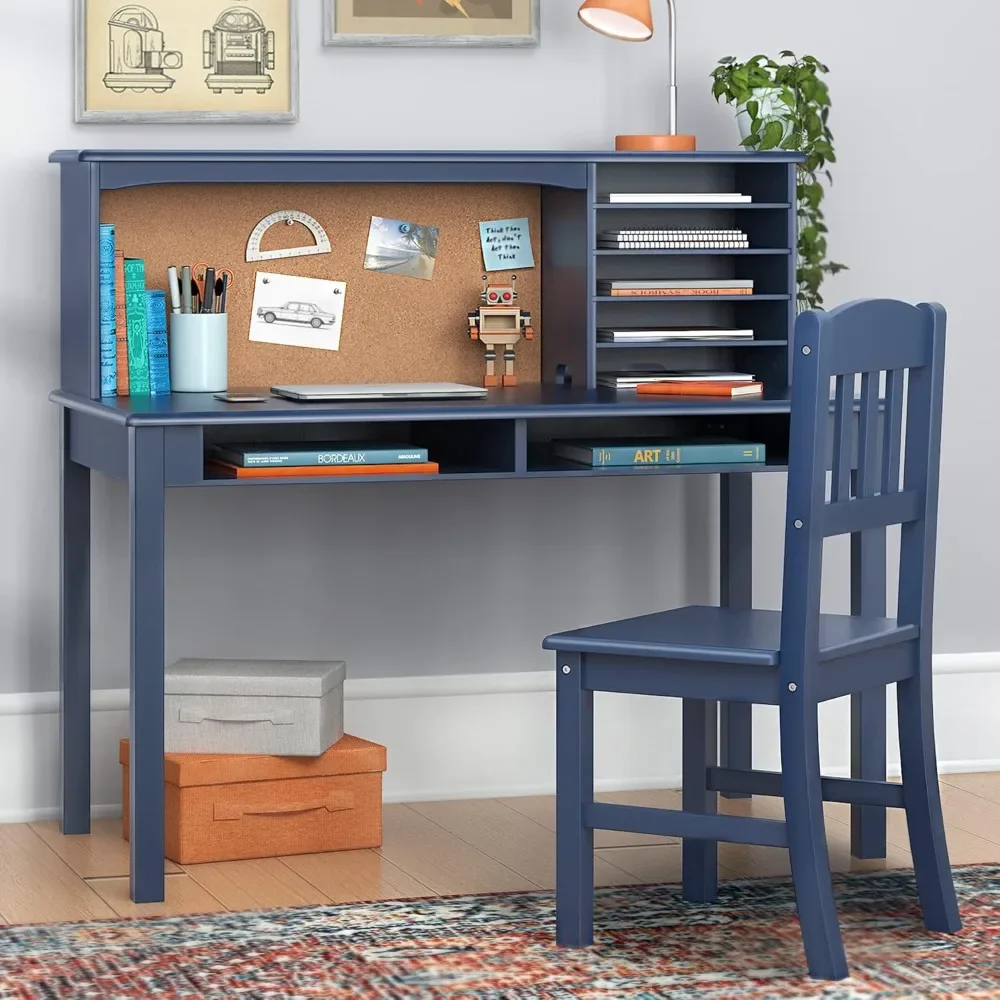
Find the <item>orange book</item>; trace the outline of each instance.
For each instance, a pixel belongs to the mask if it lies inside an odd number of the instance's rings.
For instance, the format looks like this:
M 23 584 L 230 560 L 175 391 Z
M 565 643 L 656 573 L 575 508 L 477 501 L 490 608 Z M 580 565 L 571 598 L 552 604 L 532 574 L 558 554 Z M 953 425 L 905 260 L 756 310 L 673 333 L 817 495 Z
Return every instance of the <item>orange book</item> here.
M 129 396 L 129 388 L 128 345 L 124 266 L 124 251 L 116 251 L 115 256 L 115 292 L 116 350 L 117 396 Z
M 686 381 L 688 382 L 661 382 L 640 384 L 636 389 L 637 394 L 652 395 L 703 396 L 736 398 L 737 397 L 759 396 L 763 390 L 763 383 L 757 382 Z
M 325 466 L 240 467 L 216 460 L 208 460 L 207 470 L 214 478 L 254 478 L 258 479 L 350 476 L 365 475 L 410 475 L 435 474 L 439 472 L 438 462 L 350 466 Z

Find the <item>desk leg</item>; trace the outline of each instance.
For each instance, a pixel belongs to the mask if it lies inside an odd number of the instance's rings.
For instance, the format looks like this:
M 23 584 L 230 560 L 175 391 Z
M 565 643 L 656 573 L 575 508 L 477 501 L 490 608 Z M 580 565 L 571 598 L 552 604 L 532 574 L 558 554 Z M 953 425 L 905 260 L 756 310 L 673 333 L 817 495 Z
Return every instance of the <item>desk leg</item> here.
M 886 781 L 887 736 L 886 713 L 886 687 L 876 687 L 851 696 L 851 774 L 853 778 L 877 781 Z M 885 616 L 886 612 L 886 532 L 884 528 L 851 534 L 851 614 L 856 615 Z M 884 807 L 851 805 L 851 854 L 860 859 L 880 859 L 886 857 L 886 811 Z
M 164 435 L 161 427 L 129 428 L 130 573 L 130 896 L 134 902 L 159 902 L 165 899 L 164 862 L 164 617 L 165 577 L 164 556 L 165 504 L 164 475 Z
M 60 628 L 60 660 L 62 809 L 61 829 L 64 834 L 89 834 L 91 803 L 91 524 L 90 469 L 75 463 L 69 455 L 71 411 L 64 409 L 62 414 Z
M 752 607 L 752 474 L 746 473 L 720 475 L 720 604 L 727 607 L 748 609 Z M 720 759 L 722 767 L 749 770 L 752 766 L 752 705 L 722 702 L 721 706 Z M 724 793 L 723 797 L 733 799 L 751 797 L 745 793 Z

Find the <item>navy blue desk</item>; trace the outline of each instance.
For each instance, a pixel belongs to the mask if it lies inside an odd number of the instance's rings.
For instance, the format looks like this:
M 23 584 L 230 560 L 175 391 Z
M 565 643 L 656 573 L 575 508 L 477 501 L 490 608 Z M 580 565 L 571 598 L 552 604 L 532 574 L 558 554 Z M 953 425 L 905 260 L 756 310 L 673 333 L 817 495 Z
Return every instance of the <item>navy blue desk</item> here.
M 93 470 L 129 484 L 131 823 L 131 897 L 138 902 L 163 900 L 164 508 L 167 488 L 241 489 L 309 482 L 349 487 L 368 478 L 224 480 L 207 476 L 204 456 L 211 442 L 273 436 L 285 439 L 382 435 L 429 448 L 442 473 L 424 478 L 428 489 L 445 489 L 448 480 L 697 474 L 721 476 L 721 602 L 738 608 L 751 606 L 752 475 L 783 470 L 787 452 L 789 343 L 794 316 L 795 156 L 790 154 L 188 152 L 54 153 L 62 173 L 62 387 L 50 397 L 63 410 L 61 543 L 62 830 L 69 835 L 90 832 L 90 545 L 90 478 Z M 542 187 L 542 384 L 491 391 L 486 400 L 302 404 L 274 399 L 265 404 L 224 404 L 206 394 L 99 399 L 98 229 L 101 192 L 112 188 L 165 183 L 253 183 L 262 182 L 513 182 Z M 765 398 L 751 401 L 642 400 L 595 388 L 597 373 L 615 353 L 595 340 L 600 319 L 623 307 L 594 294 L 603 251 L 595 249 L 601 213 L 663 211 L 654 207 L 609 207 L 608 190 L 734 190 L 753 194 L 753 205 L 708 212 L 736 212 L 758 246 L 752 251 L 712 251 L 734 257 L 735 274 L 754 276 L 762 293 L 713 307 L 760 319 L 761 336 L 750 344 L 719 344 L 727 359 L 752 363 L 766 384 Z M 583 469 L 553 457 L 552 440 L 569 436 L 627 437 L 687 433 L 695 430 L 766 442 L 771 459 L 767 465 L 650 469 Z M 885 700 L 882 692 L 856 698 L 852 708 L 852 771 L 858 778 L 881 779 L 885 772 Z M 885 534 L 852 539 L 852 612 L 885 613 Z M 751 725 L 749 706 L 722 706 L 722 766 L 750 767 Z M 859 857 L 885 856 L 884 808 L 858 807 L 852 817 L 852 851 Z M 638 302 L 645 318 L 664 304 Z

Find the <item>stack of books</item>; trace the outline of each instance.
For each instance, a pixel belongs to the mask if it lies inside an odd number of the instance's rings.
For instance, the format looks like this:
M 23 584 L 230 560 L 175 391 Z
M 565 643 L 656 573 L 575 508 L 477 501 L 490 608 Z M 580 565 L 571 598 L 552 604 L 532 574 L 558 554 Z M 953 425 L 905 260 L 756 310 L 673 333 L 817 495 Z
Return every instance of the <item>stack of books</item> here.
M 608 279 L 597 281 L 597 294 L 603 296 L 627 297 L 680 296 L 719 296 L 752 295 L 754 284 L 751 279 L 713 279 L 703 280 L 681 279 L 674 280 L 644 279 L 626 280 Z
M 165 291 L 147 289 L 145 263 L 142 259 L 126 257 L 116 244 L 115 225 L 101 224 L 99 245 L 101 396 L 158 395 L 171 393 Z
M 207 474 L 212 478 L 295 478 L 368 475 L 425 475 L 439 473 L 439 464 L 428 459 L 428 449 L 406 445 L 378 443 L 318 442 L 298 442 L 293 443 L 243 444 L 223 444 L 211 446 L 208 453 Z
M 596 380 L 598 386 L 620 390 L 634 391 L 638 394 L 727 397 L 732 398 L 762 395 L 763 385 L 753 374 L 742 372 L 708 371 L 669 371 L 660 366 L 644 366 L 626 371 L 599 372 Z
M 763 443 L 747 442 L 724 438 L 696 438 L 688 441 L 661 439 L 616 440 L 612 441 L 566 440 L 553 442 L 553 452 L 558 458 L 592 467 L 647 467 L 652 468 L 671 465 L 719 465 L 761 463 L 766 462 L 766 448 Z
M 751 329 L 732 329 L 709 326 L 695 326 L 693 327 L 641 327 L 601 328 L 597 329 L 597 341 L 601 343 L 632 344 L 638 346 L 687 341 L 701 342 L 724 341 L 748 341 L 753 339 L 755 332 Z
M 621 230 L 605 230 L 598 234 L 598 249 L 631 250 L 688 250 L 711 249 L 749 249 L 749 238 L 743 230 L 735 229 L 663 229 L 644 228 Z
M 636 204 L 686 205 L 690 204 L 723 205 L 746 204 L 752 201 L 751 196 L 735 192 L 654 192 L 650 193 L 622 192 L 612 192 L 606 197 L 609 204 Z

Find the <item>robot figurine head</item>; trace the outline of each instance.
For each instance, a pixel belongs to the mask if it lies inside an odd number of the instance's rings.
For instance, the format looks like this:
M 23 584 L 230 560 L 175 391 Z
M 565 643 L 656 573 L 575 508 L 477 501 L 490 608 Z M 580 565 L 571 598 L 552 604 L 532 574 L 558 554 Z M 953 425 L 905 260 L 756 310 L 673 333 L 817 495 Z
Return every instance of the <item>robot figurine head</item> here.
M 481 301 L 488 306 L 511 306 L 518 301 L 518 295 L 515 287 L 517 278 L 517 274 L 511 274 L 509 284 L 491 284 L 488 275 L 483 275 L 483 289 L 481 295 Z

